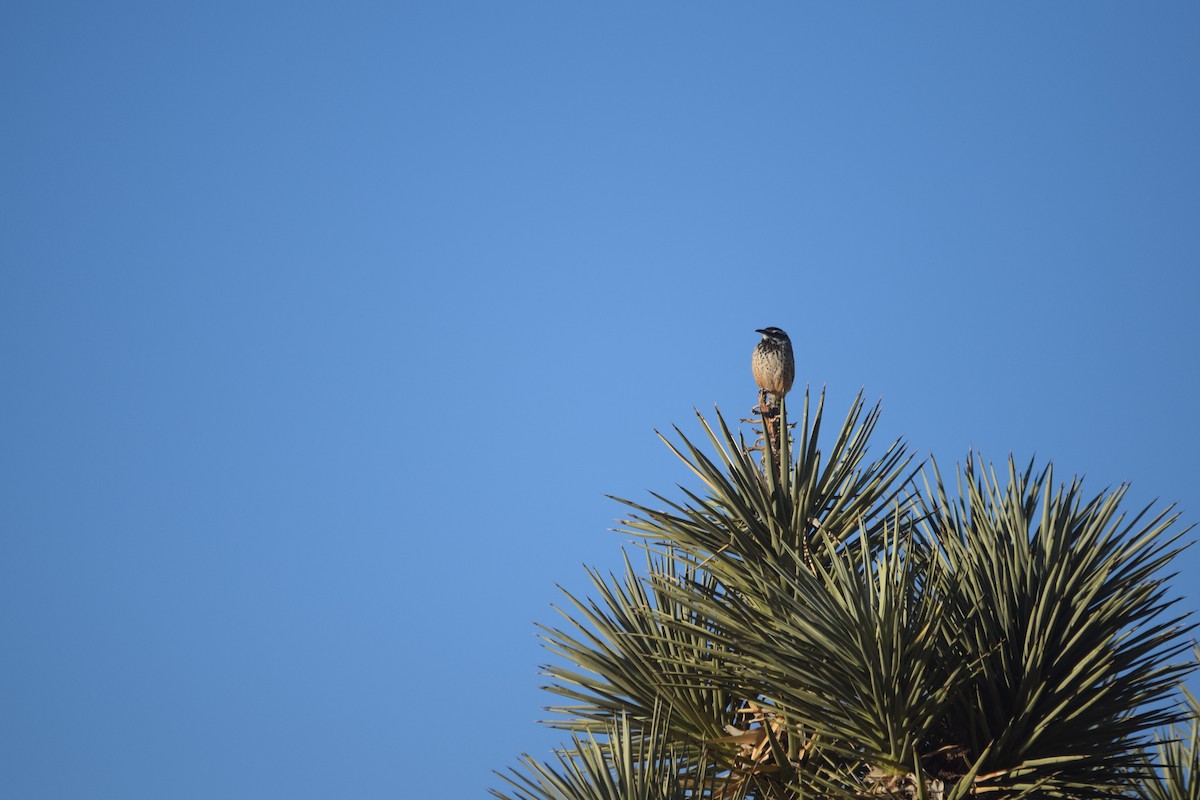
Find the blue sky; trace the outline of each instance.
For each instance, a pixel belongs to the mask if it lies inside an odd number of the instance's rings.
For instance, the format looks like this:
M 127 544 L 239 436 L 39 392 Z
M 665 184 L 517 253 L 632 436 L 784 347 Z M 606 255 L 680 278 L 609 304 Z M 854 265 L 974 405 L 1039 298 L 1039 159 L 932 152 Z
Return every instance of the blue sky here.
M 675 423 L 695 434 L 693 407 L 741 417 L 755 400 L 748 362 L 759 326 L 780 325 L 796 341 L 799 385 L 828 386 L 831 417 L 839 421 L 857 390 L 884 402 L 878 445 L 898 435 L 950 467 L 974 445 L 989 459 L 1052 459 L 1061 478 L 1083 472 L 1093 490 L 1131 480 L 1131 502 L 1178 502 L 1188 523 L 1200 521 L 1197 418 L 1200 267 L 1200 7 L 1190 3 L 987 4 L 127 3 L 9 3 L 0 12 L 0 481 L 0 796 L 19 798 L 479 797 L 520 751 L 543 754 L 560 736 L 535 725 L 542 706 L 533 620 L 551 621 L 558 584 L 584 591 L 583 564 L 615 569 L 623 540 L 606 530 L 621 512 L 605 493 L 639 499 L 691 479 L 652 434 Z M 1197 606 L 1196 552 L 1185 554 L 1177 584 L 1188 608 Z

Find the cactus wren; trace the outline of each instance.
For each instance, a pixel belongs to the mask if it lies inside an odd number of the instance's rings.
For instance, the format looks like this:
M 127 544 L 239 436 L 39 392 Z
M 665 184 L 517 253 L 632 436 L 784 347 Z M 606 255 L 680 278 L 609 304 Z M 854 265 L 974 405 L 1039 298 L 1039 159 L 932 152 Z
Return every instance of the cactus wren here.
M 771 395 L 773 405 L 777 407 L 781 399 L 791 388 L 794 378 L 794 359 L 792 347 L 789 337 L 784 331 L 776 327 L 769 327 L 755 331 L 762 334 L 762 340 L 755 346 L 752 357 L 752 369 L 755 380 L 760 389 L 761 399 L 765 405 L 767 394 Z

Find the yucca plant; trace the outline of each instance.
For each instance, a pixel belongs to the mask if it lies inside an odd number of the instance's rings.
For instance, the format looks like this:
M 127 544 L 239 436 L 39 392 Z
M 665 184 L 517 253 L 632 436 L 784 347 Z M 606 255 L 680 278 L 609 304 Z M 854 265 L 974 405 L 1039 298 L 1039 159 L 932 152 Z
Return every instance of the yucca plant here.
M 520 800 L 606 797 L 775 798 L 892 796 L 929 798 L 1112 797 L 1127 795 L 1154 773 L 1142 751 L 1153 729 L 1182 719 L 1173 692 L 1194 661 L 1185 657 L 1189 625 L 1168 594 L 1167 569 L 1183 545 L 1172 510 L 1123 515 L 1124 487 L 1088 497 L 1077 480 L 1056 487 L 1050 468 L 1018 470 L 1010 460 L 1004 481 L 971 456 L 951 494 L 934 465 L 922 473 L 899 440 L 868 459 L 868 443 L 880 413 L 858 397 L 827 450 L 820 446 L 824 395 L 812 406 L 806 393 L 799 425 L 789 429 L 786 406 L 761 421 L 766 435 L 750 443 L 717 413 L 714 425 L 699 417 L 709 448 L 700 448 L 676 428 L 677 443 L 664 440 L 703 484 L 675 499 L 655 494 L 658 508 L 621 500 L 633 512 L 620 529 L 637 537 L 645 559 L 640 570 L 628 557 L 623 577 L 592 574 L 596 599 L 568 598 L 561 625 L 542 628 L 555 662 L 546 667 L 555 725 L 576 737 L 555 768 L 529 758 L 506 778 Z M 633 774 L 654 776 L 641 784 L 628 783 Z

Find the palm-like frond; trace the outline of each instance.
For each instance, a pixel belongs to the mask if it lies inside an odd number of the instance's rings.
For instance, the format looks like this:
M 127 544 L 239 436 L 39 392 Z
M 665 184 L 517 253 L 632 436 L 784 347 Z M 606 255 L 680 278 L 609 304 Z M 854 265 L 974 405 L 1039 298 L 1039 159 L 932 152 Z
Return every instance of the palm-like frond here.
M 768 766 L 786 783 L 817 783 L 825 795 L 855 795 L 910 783 L 924 764 L 922 756 L 938 745 L 939 725 L 968 665 L 943 661 L 942 592 L 930 587 L 945 585 L 941 562 L 919 554 L 923 547 L 906 517 L 898 513 L 884 528 L 880 549 L 842 547 L 826 539 L 810 571 L 781 570 L 760 585 L 732 590 L 692 581 L 673 588 L 710 620 L 707 630 L 711 645 L 724 651 L 723 659 L 706 661 L 711 683 L 727 686 L 762 709 L 757 727 L 772 730 L 779 741 L 778 753 Z
M 952 503 L 937 472 L 925 522 L 949 571 L 958 578 L 948 602 L 947 657 L 975 665 L 965 687 L 954 696 L 945 720 L 946 734 L 972 754 L 991 749 L 985 770 L 994 786 L 1076 796 L 1112 796 L 1114 787 L 1138 764 L 1137 749 L 1152 728 L 1178 718 L 1168 701 L 1181 676 L 1192 667 L 1175 658 L 1187 648 L 1184 614 L 1171 615 L 1162 571 L 1180 550 L 1179 536 L 1168 531 L 1177 518 L 1167 510 L 1151 516 L 1145 510 L 1127 522 L 1118 509 L 1126 487 L 1085 499 L 1078 479 L 1055 489 L 1049 467 L 1035 476 L 1032 465 L 1020 473 L 1010 459 L 1007 485 L 969 459 L 961 476 L 961 499 Z
M 703 747 L 675 742 L 667 734 L 667 716 L 660 708 L 643 726 L 635 725 L 627 715 L 612 719 L 602 734 L 575 735 L 572 748 L 556 754 L 556 763 L 542 763 L 527 755 L 522 757 L 520 770 L 514 769 L 500 776 L 509 786 L 512 795 L 493 789 L 493 794 L 502 800 L 679 800 L 684 797 L 699 800 L 740 800 L 745 796 L 746 784 L 734 781 L 708 757 Z
M 1158 733 L 1156 744 L 1152 751 L 1143 754 L 1148 764 L 1142 779 L 1136 784 L 1137 794 L 1143 800 L 1200 800 L 1200 701 L 1187 689 L 1183 688 L 1188 717 L 1185 724 L 1175 725 Z
M 544 674 L 556 681 L 545 688 L 572 703 L 547 709 L 561 717 L 547 721 L 550 725 L 576 731 L 603 732 L 619 717 L 637 726 L 647 722 L 659 706 L 669 709 L 676 734 L 689 741 L 702 742 L 725 735 L 724 726 L 734 717 L 741 699 L 705 678 L 710 670 L 703 662 L 722 657 L 702 617 L 662 587 L 675 584 L 680 562 L 647 554 L 647 573 L 661 577 L 656 581 L 647 581 L 626 558 L 626 574 L 623 580 L 591 574 L 600 601 L 582 601 L 567 593 L 575 612 L 562 611 L 566 627 L 539 626 L 548 650 L 564 660 L 544 667 Z
M 631 501 L 615 498 L 636 511 L 622 530 L 655 542 L 661 542 L 699 562 L 721 582 L 758 581 L 785 565 L 793 571 L 806 569 L 818 538 L 842 541 L 866 526 L 869 542 L 878 538 L 892 505 L 909 484 L 911 459 L 903 443 L 895 440 L 876 461 L 867 460 L 867 443 L 880 415 L 879 405 L 867 413 L 861 393 L 855 400 L 827 455 L 818 446 L 824 401 L 822 393 L 814 413 L 806 393 L 794 456 L 791 437 L 781 437 L 780 447 L 759 463 L 745 441 L 734 434 L 718 412 L 716 429 L 699 413 L 697 417 L 715 451 L 715 460 L 675 428 L 682 447 L 662 439 L 706 485 L 706 497 L 683 488 L 686 499 L 682 504 L 656 494 L 667 510 L 655 510 Z M 783 427 L 787 429 L 786 408 L 782 411 Z

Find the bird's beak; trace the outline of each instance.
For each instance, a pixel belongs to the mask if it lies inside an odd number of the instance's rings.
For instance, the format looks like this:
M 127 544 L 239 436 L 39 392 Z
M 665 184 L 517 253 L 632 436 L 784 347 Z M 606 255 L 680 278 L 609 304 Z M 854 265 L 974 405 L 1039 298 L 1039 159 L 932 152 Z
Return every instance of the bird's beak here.
M 765 334 L 765 329 L 756 329 L 755 333 L 756 332 L 757 332 L 761 334 Z

